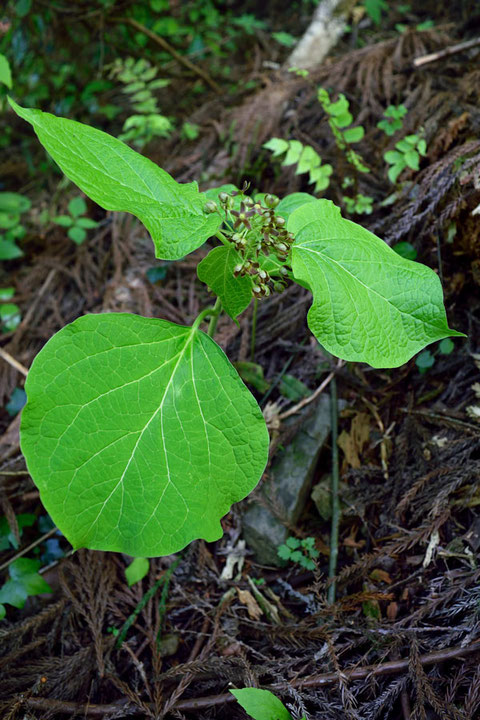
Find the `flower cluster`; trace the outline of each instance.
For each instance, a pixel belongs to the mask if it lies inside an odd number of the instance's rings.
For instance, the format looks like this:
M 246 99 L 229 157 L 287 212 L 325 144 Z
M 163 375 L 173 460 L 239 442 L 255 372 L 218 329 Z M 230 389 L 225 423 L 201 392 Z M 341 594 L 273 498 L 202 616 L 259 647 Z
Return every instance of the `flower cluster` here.
M 225 223 L 231 230 L 227 236 L 243 260 L 234 268 L 235 277 L 249 275 L 252 279 L 252 292 L 255 298 L 268 297 L 272 291 L 281 292 L 285 289 L 289 270 L 285 267 L 294 237 L 286 228 L 285 218 L 276 214 L 275 209 L 280 202 L 276 196 L 267 194 L 261 201 L 256 201 L 244 194 L 249 185 L 245 184 L 242 190 L 229 193 L 225 192 L 219 193 L 218 199 L 221 210 L 225 215 Z M 263 267 L 262 258 L 274 255 L 278 261 L 269 272 Z M 208 212 L 220 212 L 217 203 L 209 200 Z M 241 196 L 240 206 L 235 201 L 236 196 Z

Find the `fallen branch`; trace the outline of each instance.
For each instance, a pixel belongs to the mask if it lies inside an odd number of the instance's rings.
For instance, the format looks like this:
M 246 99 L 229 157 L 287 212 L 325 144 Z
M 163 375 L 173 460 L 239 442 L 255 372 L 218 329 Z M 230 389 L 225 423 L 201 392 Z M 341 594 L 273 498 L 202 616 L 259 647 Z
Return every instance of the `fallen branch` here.
M 116 703 L 106 704 L 87 704 L 43 698 L 31 698 L 23 698 L 22 704 L 30 708 L 56 713 L 72 714 L 77 713 L 82 716 L 98 717 L 103 718 L 105 714 L 117 712 L 121 709 L 125 716 L 144 714 L 144 710 L 123 700 Z M 380 664 L 343 670 L 342 677 L 348 681 L 394 674 L 409 669 L 410 659 L 400 659 Z M 454 647 L 432 652 L 422 655 L 418 658 L 421 665 L 430 665 L 451 660 L 480 651 L 480 639 L 465 647 Z M 339 679 L 338 673 L 332 672 L 292 680 L 289 684 L 277 683 L 269 687 L 274 692 L 287 692 L 291 686 L 298 689 L 319 687 L 335 684 Z M 178 711 L 192 711 L 210 708 L 234 702 L 236 698 L 230 693 L 180 700 L 175 704 L 174 709 Z
M 9 353 L 1 348 L 0 349 L 0 356 L 9 364 L 21 373 L 26 377 L 28 374 L 28 369 L 18 361 Z

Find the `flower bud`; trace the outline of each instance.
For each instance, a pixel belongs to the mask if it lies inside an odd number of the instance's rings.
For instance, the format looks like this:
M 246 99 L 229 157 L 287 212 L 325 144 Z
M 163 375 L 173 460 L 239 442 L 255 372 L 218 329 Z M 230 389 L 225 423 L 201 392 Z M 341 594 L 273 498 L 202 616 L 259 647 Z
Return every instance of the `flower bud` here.
M 212 200 L 208 200 L 210 201 L 207 201 L 204 207 L 204 212 L 207 213 L 213 213 L 217 212 L 218 208 L 218 206 L 216 202 Z
M 277 216 L 275 219 L 275 223 L 277 227 L 283 227 L 286 223 L 286 222 L 285 218 L 281 216 Z
M 229 200 L 230 196 L 229 194 L 223 191 L 219 193 L 218 198 L 221 203 L 224 204 Z
M 279 272 L 284 276 L 286 276 L 288 275 L 288 271 L 286 267 L 283 266 L 279 268 Z
M 270 208 L 274 208 L 278 205 L 280 201 L 278 197 L 274 195 L 270 194 L 267 194 L 264 199 L 266 206 Z
M 279 253 L 286 254 L 288 251 L 288 247 L 285 243 L 281 242 L 280 242 L 276 244 L 276 249 Z

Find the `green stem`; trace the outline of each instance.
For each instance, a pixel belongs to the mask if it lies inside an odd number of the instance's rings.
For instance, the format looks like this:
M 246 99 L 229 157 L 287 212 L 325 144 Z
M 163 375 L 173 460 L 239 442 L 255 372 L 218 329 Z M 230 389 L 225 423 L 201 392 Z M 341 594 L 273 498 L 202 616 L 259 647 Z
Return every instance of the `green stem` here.
M 216 236 L 227 248 L 231 248 L 232 244 L 228 239 L 221 231 L 216 231 Z
M 204 309 L 197 317 L 194 322 L 192 326 L 192 331 L 197 330 L 206 317 L 211 317 L 209 327 L 207 333 L 212 338 L 216 328 L 218 316 L 222 309 L 221 302 L 218 296 L 216 300 L 215 306 Z M 212 322 L 215 317 L 215 321 L 213 324 Z
M 333 579 L 336 575 L 338 555 L 338 547 L 340 516 L 339 487 L 338 440 L 338 411 L 336 377 L 331 380 L 331 427 L 332 461 L 331 498 L 332 515 L 331 526 L 329 570 L 329 579 L 331 582 L 328 589 L 327 598 L 330 604 L 335 603 L 336 589 L 336 584 Z
M 213 310 L 211 314 L 209 325 L 207 330 L 207 334 L 212 338 L 214 337 L 217 326 L 218 318 L 222 310 L 221 299 L 217 297 Z
M 258 298 L 255 298 L 254 301 L 252 318 L 251 339 L 251 361 L 254 362 L 256 338 L 257 317 L 258 311 Z

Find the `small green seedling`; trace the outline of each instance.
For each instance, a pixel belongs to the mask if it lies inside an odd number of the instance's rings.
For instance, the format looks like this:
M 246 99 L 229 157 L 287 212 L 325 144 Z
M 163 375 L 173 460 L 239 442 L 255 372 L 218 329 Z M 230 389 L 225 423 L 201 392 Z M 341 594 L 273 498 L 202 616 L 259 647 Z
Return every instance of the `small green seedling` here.
M 238 702 L 250 717 L 256 720 L 293 720 L 292 715 L 278 698 L 270 691 L 257 688 L 246 688 L 237 690 L 230 690 Z M 305 720 L 304 716 L 301 720 Z
M 407 168 L 418 171 L 419 169 L 420 156 L 426 156 L 426 141 L 417 134 L 413 134 L 407 136 L 395 144 L 396 150 L 388 151 L 384 154 L 385 161 L 391 166 L 388 171 L 388 177 L 392 183 L 395 183 L 400 174 Z
M 222 349 L 212 340 L 222 307 L 233 321 L 255 300 L 265 298 L 295 282 L 310 290 L 313 298 L 306 322 L 324 349 L 348 361 L 364 361 L 375 367 L 398 367 L 432 342 L 461 334 L 448 327 L 439 277 L 428 267 L 402 258 L 371 232 L 341 216 L 340 210 L 331 201 L 319 200 L 306 193 L 294 193 L 281 200 L 271 195 L 248 196 L 247 189 L 228 186 L 200 193 L 195 182 L 182 185 L 148 159 L 115 138 L 83 124 L 19 106 L 10 100 L 13 110 L 32 125 L 43 145 L 71 181 L 104 209 L 135 214 L 151 234 L 157 258 L 168 262 L 180 259 L 210 241 L 217 244 L 198 265 L 197 275 L 217 296 L 214 306 L 205 307 L 189 327 L 125 312 L 84 315 L 54 334 L 34 360 L 26 381 L 27 404 L 22 412 L 21 445 L 29 470 L 51 519 L 74 546 L 113 551 L 144 558 L 175 553 L 195 539 L 218 540 L 223 532 L 220 520 L 234 503 L 249 495 L 261 477 L 268 459 L 269 434 L 261 409 Z
M 343 196 L 342 198 L 346 211 L 350 214 L 371 214 L 373 209 L 373 198 L 359 193 L 353 197 Z
M 328 122 L 338 148 L 345 156 L 347 162 L 351 164 L 357 172 L 366 173 L 370 171 L 361 157 L 358 153 L 354 151 L 351 145 L 361 141 L 365 133 L 363 126 L 359 125 L 352 127 L 353 117 L 350 111 L 348 100 L 343 93 L 340 93 L 336 101 L 332 102 L 326 89 L 319 87 L 317 93 L 317 98 L 328 118 Z
M 13 296 L 16 290 L 12 287 L 0 288 L 0 327 L 3 332 L 9 332 L 15 330 L 21 322 L 21 312 L 19 307 L 14 303 L 8 302 Z
M 292 536 L 287 539 L 285 543 L 279 546 L 277 552 L 280 558 L 293 562 L 308 570 L 314 570 L 316 566 L 314 560 L 318 558 L 319 554 L 315 547 L 315 540 L 312 536 L 300 540 Z
M 445 338 L 438 344 L 438 348 L 434 351 L 426 350 L 420 353 L 417 357 L 415 363 L 421 374 L 425 374 L 430 368 L 434 366 L 436 358 L 435 359 L 435 354 L 448 355 L 452 353 L 455 348 L 453 341 L 449 338 Z
M 67 234 L 69 238 L 79 245 L 83 243 L 87 237 L 87 230 L 98 227 L 98 222 L 87 217 L 83 217 L 87 211 L 87 206 L 85 200 L 81 197 L 74 197 L 68 204 L 69 215 L 54 216 L 53 221 L 57 224 L 68 229 Z
M 0 589 L 0 619 L 4 618 L 6 614 L 5 604 L 18 608 L 23 608 L 28 597 L 52 592 L 51 588 L 42 577 L 38 573 L 41 564 L 40 561 L 26 558 L 20 558 L 11 563 L 9 567 L 9 571 L 10 579 L 6 581 Z
M 0 260 L 9 260 L 18 258 L 23 256 L 23 253 L 16 243 L 20 239 L 24 237 L 26 231 L 21 222 L 21 214 L 29 210 L 31 206 L 30 200 L 21 194 L 10 192 L 0 192 Z
M 333 169 L 330 164 L 322 164 L 321 158 L 312 146 L 307 145 L 303 145 L 300 141 L 296 140 L 287 141 L 280 138 L 272 138 L 262 146 L 272 152 L 274 158 L 286 154 L 281 166 L 297 165 L 296 174 L 298 175 L 308 173 L 309 177 L 308 183 L 314 184 L 314 188 L 313 192 L 317 194 L 328 188 Z
M 396 106 L 390 104 L 383 114 L 384 118 L 377 123 L 377 127 L 383 131 L 386 135 L 391 136 L 403 127 L 403 118 L 408 112 L 404 104 Z

